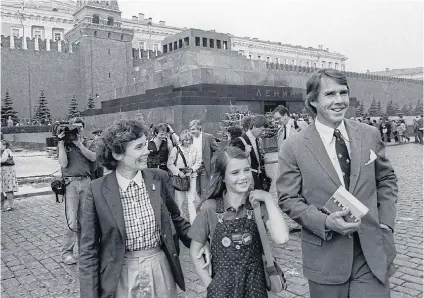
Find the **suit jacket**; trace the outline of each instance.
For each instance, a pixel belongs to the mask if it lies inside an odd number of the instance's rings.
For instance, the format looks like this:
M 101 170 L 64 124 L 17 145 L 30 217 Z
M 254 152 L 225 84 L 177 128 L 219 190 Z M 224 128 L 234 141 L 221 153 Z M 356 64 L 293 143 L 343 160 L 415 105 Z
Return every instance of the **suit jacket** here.
M 259 168 L 264 166 L 264 159 L 260 152 L 260 150 L 261 149 L 257 148 L 258 152 L 259 158 L 259 161 L 253 148 L 253 147 L 252 148 L 250 152 L 251 166 L 252 169 L 258 170 Z M 238 137 L 231 142 L 231 146 L 234 146 L 239 148 L 244 151 L 246 151 L 246 149 L 244 144 Z M 257 146 L 257 144 L 252 144 L 249 138 L 246 134 L 247 133 L 243 133 L 240 137 L 244 139 L 248 146 Z
M 219 150 L 219 148 L 212 134 L 202 132 L 202 157 L 204 166 L 208 175 L 211 176 L 213 168 L 212 165 L 211 161 L 214 153 L 215 152 Z
M 110 174 L 91 182 L 86 196 L 83 202 L 83 206 L 81 222 L 81 235 L 79 269 L 80 277 L 80 296 L 85 298 L 106 297 L 114 297 L 118 283 L 126 249 L 125 243 L 126 237 L 124 218 L 116 172 L 112 170 Z M 151 204 L 153 208 L 156 220 L 159 226 L 162 248 L 168 260 L 175 280 L 181 289 L 185 291 L 185 286 L 179 258 L 178 237 L 189 248 L 191 240 L 187 235 L 190 225 L 185 219 L 180 216 L 180 212 L 174 200 L 174 191 L 166 172 L 156 169 L 143 169 L 142 173 L 148 192 Z
M 338 188 L 342 185 L 327 153 L 315 125 L 314 123 L 304 130 L 285 140 L 279 152 L 279 171 L 276 185 L 280 208 L 303 227 L 301 235 L 302 239 L 303 269 L 305 277 L 317 283 L 326 284 L 338 284 L 346 282 L 350 278 L 353 259 L 353 239 L 325 229 L 326 215 L 319 210 Z M 397 179 L 390 163 L 385 154 L 385 148 L 378 131 L 375 127 L 349 120 L 345 120 L 346 129 L 350 140 L 351 156 L 351 170 L 349 191 L 364 204 L 369 208 L 369 212 L 363 217 L 358 233 L 365 258 L 374 275 L 384 283 L 388 282 L 388 276 L 393 273 L 393 266 L 392 262 L 396 254 L 392 232 L 381 229 L 378 224 L 382 223 L 394 229 L 395 222 L 397 195 Z M 366 164 L 370 159 L 370 150 L 374 151 L 377 157 L 372 163 Z

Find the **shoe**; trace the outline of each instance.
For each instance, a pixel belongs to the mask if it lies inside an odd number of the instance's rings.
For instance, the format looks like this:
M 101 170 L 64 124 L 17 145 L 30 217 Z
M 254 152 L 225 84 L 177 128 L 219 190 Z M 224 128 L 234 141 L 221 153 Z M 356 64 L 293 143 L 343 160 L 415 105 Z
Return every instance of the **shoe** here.
M 12 207 L 8 207 L 4 210 L 7 211 L 12 211 L 15 209 Z
M 71 255 L 67 255 L 69 256 L 66 256 L 63 260 L 64 263 L 68 265 L 73 265 L 77 263 L 73 256 Z

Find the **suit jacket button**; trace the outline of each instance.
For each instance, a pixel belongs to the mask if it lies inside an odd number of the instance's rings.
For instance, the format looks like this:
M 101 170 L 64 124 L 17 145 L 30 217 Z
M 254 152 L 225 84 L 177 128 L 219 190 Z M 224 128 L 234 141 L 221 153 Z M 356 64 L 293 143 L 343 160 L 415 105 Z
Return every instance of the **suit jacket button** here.
M 177 258 L 179 256 L 175 253 L 174 252 L 173 257 Z
M 163 234 L 163 238 L 166 239 L 166 234 Z

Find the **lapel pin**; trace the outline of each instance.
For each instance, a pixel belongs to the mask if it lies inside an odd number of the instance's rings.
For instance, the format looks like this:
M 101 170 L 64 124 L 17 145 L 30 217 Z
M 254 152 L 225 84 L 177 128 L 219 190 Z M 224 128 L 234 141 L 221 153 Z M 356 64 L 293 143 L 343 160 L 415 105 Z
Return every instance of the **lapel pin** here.
M 156 188 L 154 183 L 152 186 L 152 190 L 155 190 Z

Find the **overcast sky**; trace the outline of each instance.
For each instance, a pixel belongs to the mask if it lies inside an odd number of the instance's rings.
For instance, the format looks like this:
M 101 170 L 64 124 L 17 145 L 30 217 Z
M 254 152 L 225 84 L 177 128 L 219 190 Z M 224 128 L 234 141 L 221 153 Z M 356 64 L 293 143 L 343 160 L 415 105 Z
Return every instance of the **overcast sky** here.
M 156 24 L 161 19 L 168 25 L 179 27 L 196 28 L 232 34 L 242 37 L 246 36 L 296 45 L 317 47 L 321 44 L 348 57 L 347 70 L 362 72 L 398 68 L 409 68 L 423 65 L 423 6 L 424 1 L 407 1 L 357 0 L 353 1 L 329 0 L 304 0 L 300 1 L 277 0 L 273 1 L 267 0 L 144 0 L 131 1 L 118 0 L 123 17 L 128 18 L 139 13 L 144 13 L 146 18 L 151 17 Z

